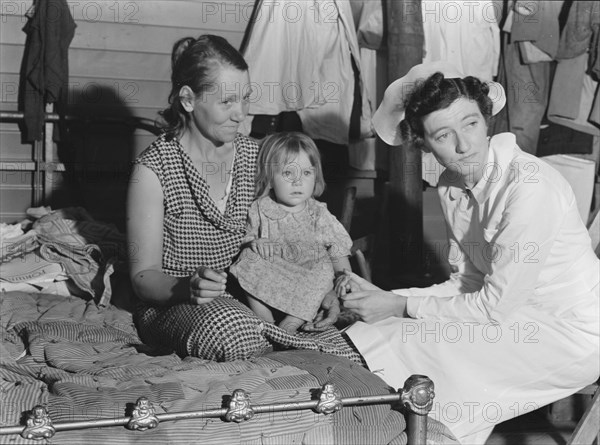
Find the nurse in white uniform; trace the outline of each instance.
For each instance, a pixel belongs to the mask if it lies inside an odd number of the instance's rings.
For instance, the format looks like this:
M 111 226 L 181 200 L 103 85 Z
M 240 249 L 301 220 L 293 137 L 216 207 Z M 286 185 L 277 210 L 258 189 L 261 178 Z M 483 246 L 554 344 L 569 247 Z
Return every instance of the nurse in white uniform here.
M 359 314 L 362 319 L 346 331 L 372 370 L 397 389 L 410 374 L 425 374 L 433 380 L 436 394 L 432 415 L 447 425 L 463 444 L 484 443 L 496 424 L 566 397 L 598 379 L 600 371 L 599 320 L 599 295 L 600 265 L 567 180 L 545 162 L 521 150 L 510 132 L 488 138 L 488 120 L 504 106 L 505 98 L 501 85 L 463 76 L 445 61 L 419 65 L 388 87 L 383 101 L 372 121 L 379 136 L 390 145 L 412 143 L 433 154 L 445 170 L 440 179 L 438 190 L 448 231 L 451 275 L 446 282 L 426 288 L 412 288 L 384 291 L 350 272 L 336 284 L 341 294 L 350 285 L 352 290 L 342 297 L 343 305 Z

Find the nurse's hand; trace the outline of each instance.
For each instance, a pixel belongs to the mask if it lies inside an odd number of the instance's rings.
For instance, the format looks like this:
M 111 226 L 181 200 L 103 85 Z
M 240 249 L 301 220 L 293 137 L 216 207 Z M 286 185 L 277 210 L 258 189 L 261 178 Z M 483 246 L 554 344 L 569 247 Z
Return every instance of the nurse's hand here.
M 369 323 L 374 323 L 385 319 L 392 316 L 397 317 L 407 317 L 406 311 L 407 297 L 395 294 L 391 292 L 382 290 L 366 280 L 351 272 L 345 272 L 351 282 L 352 291 L 342 296 L 341 300 L 344 308 L 348 309 L 359 315 L 364 322 Z

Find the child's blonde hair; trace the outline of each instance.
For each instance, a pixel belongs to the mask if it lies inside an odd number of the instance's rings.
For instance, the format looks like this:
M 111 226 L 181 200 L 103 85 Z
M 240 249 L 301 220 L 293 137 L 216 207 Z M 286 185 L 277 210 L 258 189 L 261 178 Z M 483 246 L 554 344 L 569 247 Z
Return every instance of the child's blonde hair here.
M 305 134 L 297 132 L 283 132 L 269 135 L 262 142 L 257 162 L 256 191 L 256 197 L 259 198 L 268 195 L 272 187 L 273 179 L 275 175 L 280 173 L 284 166 L 291 162 L 294 159 L 303 151 L 307 154 L 310 161 L 315 170 L 315 186 L 312 196 L 317 197 L 321 195 L 325 188 L 325 183 L 322 171 L 321 160 L 320 154 L 313 140 Z

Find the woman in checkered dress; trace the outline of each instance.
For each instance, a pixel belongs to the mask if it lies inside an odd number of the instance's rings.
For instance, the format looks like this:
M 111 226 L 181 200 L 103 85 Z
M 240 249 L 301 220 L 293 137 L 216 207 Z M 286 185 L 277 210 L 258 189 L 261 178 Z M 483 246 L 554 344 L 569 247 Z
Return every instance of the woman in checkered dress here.
M 317 349 L 356 358 L 331 326 L 340 309 L 336 298 L 327 298 L 314 326 L 326 332 L 306 333 L 304 337 L 290 336 L 275 326 L 264 323 L 236 298 L 227 271 L 238 252 L 245 232 L 247 213 L 254 196 L 257 144 L 238 133 L 239 124 L 247 117 L 251 91 L 247 65 L 240 53 L 220 36 L 204 35 L 197 38 L 183 38 L 174 45 L 172 57 L 172 87 L 168 108 L 161 113 L 167 125 L 163 134 L 137 158 L 130 182 L 128 201 L 128 237 L 136 253 L 130 257 L 130 275 L 139 303 L 136 315 L 140 334 L 146 343 L 166 345 L 180 354 L 221 361 L 244 359 L 262 354 L 275 344 L 285 347 Z

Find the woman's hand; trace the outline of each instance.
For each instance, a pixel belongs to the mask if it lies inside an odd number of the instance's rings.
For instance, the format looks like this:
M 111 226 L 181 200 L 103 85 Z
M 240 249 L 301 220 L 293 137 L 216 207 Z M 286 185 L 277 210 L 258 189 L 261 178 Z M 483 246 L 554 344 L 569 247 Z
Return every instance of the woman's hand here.
M 346 272 L 348 284 L 340 280 L 339 286 L 350 286 L 352 290 L 341 297 L 342 303 L 344 307 L 359 315 L 361 319 L 367 323 L 373 323 L 387 318 L 391 316 L 400 317 L 406 317 L 406 311 L 407 297 L 394 294 L 394 293 L 382 290 L 366 280 L 351 272 Z
M 305 323 L 302 328 L 303 331 L 316 332 L 323 331 L 333 325 L 339 316 L 340 310 L 339 301 L 334 289 L 326 294 L 321 304 L 321 309 L 317 314 L 313 322 Z
M 190 303 L 195 304 L 204 304 L 213 300 L 214 298 L 222 296 L 226 287 L 227 276 L 225 272 L 215 270 L 202 266 L 201 265 L 190 278 Z

